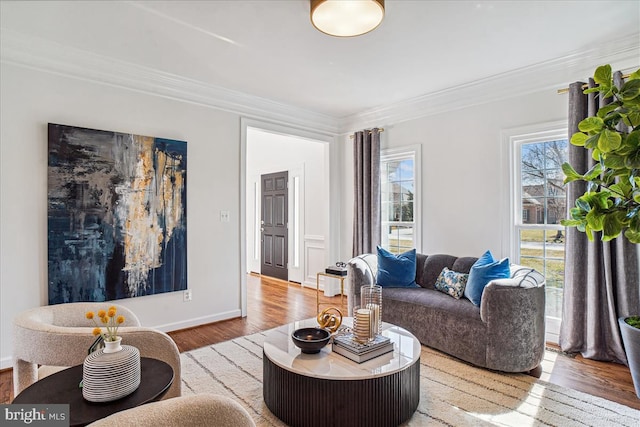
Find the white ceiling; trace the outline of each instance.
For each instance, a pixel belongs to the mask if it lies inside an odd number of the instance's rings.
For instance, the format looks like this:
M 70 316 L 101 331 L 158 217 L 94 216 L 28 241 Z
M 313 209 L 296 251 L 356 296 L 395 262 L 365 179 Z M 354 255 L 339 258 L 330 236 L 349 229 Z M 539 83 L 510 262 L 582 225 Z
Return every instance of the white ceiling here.
M 321 34 L 309 23 L 309 2 L 305 0 L 161 1 L 69 1 L 1 1 L 1 28 L 156 70 L 337 118 L 344 117 L 447 89 L 459 85 L 518 71 L 587 51 L 597 45 L 611 46 L 611 41 L 640 36 L 640 1 L 426 1 L 386 0 L 386 17 L 378 29 L 360 37 L 341 39 Z

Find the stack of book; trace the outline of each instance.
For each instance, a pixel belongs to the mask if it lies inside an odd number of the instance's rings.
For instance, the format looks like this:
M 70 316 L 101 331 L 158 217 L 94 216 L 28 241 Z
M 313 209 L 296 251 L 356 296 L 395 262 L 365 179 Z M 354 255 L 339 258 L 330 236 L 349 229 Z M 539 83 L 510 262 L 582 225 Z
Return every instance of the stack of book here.
M 350 359 L 358 363 L 364 362 L 379 356 L 393 351 L 393 344 L 387 336 L 377 335 L 373 341 L 363 344 L 356 341 L 352 333 L 346 333 L 348 334 L 336 335 L 333 340 L 332 351 Z

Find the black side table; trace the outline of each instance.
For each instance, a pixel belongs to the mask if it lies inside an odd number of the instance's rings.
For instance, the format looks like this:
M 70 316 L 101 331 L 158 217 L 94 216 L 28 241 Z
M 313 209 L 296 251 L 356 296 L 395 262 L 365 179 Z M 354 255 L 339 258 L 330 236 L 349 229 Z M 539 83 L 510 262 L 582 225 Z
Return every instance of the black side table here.
M 24 389 L 13 401 L 14 404 L 70 404 L 70 426 L 84 426 L 114 413 L 161 399 L 174 381 L 174 372 L 170 365 L 157 359 L 141 357 L 141 379 L 140 386 L 132 394 L 111 402 L 97 403 L 86 401 L 82 395 L 82 390 L 79 386 L 83 375 L 83 365 L 78 365 L 48 376 Z

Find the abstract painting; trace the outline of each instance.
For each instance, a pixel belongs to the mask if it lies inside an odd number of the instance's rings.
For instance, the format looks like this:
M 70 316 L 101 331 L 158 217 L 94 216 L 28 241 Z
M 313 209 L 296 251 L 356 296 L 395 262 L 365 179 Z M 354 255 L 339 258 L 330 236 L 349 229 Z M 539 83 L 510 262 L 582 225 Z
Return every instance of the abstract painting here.
M 49 304 L 83 301 L 103 301 L 185 290 L 187 286 L 187 230 L 186 226 L 187 142 L 55 124 L 48 124 L 48 292 Z

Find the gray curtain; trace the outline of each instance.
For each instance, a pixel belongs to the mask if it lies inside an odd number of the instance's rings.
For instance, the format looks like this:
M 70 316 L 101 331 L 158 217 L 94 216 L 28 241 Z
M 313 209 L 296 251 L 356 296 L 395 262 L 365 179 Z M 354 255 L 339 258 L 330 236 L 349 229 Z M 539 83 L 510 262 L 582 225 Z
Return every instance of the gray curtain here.
M 610 242 L 601 242 L 599 233 L 595 233 L 594 241 L 590 243 L 585 234 L 572 227 L 568 227 L 566 241 L 563 315 L 560 333 L 560 346 L 563 351 L 580 353 L 586 358 L 627 363 L 617 321 L 618 317 L 640 314 L 640 282 L 638 245 L 632 244 L 622 236 Z M 601 98 L 599 93 L 584 95 L 581 81 L 570 85 L 569 98 L 569 138 L 577 131 L 579 122 L 585 118 L 596 115 L 598 110 L 610 101 Z M 590 153 L 582 147 L 577 147 L 569 144 L 568 160 L 580 174 L 586 172 L 594 163 Z M 567 210 L 576 205 L 574 201 L 586 191 L 586 183 L 576 181 L 567 185 Z M 622 81 L 621 73 L 616 73 L 614 78 L 619 87 Z M 590 79 L 589 88 L 596 84 Z
M 375 253 L 376 245 L 380 244 L 381 221 L 380 196 L 380 132 L 378 128 L 369 130 L 359 131 L 354 134 L 354 160 L 355 166 L 354 189 L 354 208 L 353 241 L 352 256 L 356 256 L 365 253 Z

